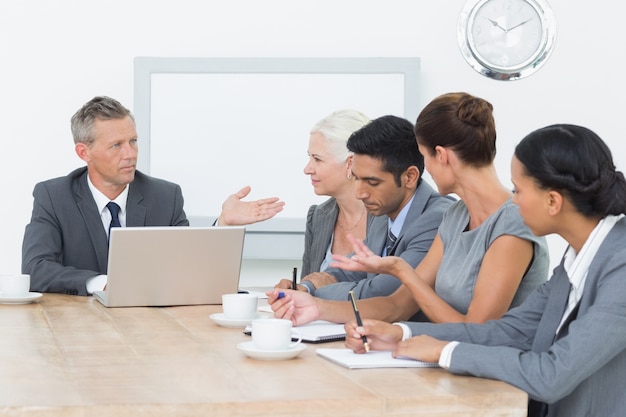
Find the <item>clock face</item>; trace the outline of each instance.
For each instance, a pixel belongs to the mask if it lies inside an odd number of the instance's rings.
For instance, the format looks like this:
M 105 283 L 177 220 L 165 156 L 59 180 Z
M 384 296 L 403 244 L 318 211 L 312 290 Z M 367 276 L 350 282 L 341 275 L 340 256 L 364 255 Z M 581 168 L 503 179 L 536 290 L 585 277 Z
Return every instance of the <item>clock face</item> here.
M 466 60 L 478 71 L 489 77 L 500 79 L 516 79 L 531 73 L 539 67 L 551 51 L 555 32 L 554 20 L 548 5 L 542 0 L 475 0 L 467 4 L 459 20 L 459 44 Z

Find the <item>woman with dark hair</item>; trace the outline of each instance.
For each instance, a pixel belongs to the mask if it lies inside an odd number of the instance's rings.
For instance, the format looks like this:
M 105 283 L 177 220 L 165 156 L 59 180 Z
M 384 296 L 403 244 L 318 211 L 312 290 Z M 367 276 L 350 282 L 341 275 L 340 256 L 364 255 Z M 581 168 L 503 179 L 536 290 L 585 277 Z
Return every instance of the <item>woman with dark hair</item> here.
M 570 244 L 551 279 L 528 297 L 524 303 L 499 319 L 482 324 L 445 324 L 403 323 L 399 326 L 373 320 L 365 320 L 362 328 L 353 323 L 346 324 L 347 336 L 346 345 L 357 352 L 365 352 L 360 337 L 366 336 L 372 349 L 392 349 L 395 355 L 436 362 L 453 372 L 503 380 L 526 391 L 530 395 L 529 416 L 623 416 L 626 406 L 626 249 L 626 181 L 623 174 L 615 169 L 610 150 L 596 134 L 586 128 L 570 125 L 554 125 L 535 131 L 524 138 L 516 148 L 511 167 L 515 201 L 526 224 L 537 236 L 556 232 Z

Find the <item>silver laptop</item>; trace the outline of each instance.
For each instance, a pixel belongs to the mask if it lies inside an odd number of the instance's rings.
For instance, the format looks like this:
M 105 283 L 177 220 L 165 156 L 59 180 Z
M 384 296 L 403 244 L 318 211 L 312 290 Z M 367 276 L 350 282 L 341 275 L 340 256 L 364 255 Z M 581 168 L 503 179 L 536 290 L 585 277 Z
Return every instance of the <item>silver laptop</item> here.
M 221 295 L 227 293 L 236 293 L 238 288 L 245 231 L 244 227 L 126 227 L 112 229 L 109 246 L 108 271 L 107 285 L 105 291 L 94 291 L 94 297 L 106 307 L 163 306 L 210 304 L 221 304 Z

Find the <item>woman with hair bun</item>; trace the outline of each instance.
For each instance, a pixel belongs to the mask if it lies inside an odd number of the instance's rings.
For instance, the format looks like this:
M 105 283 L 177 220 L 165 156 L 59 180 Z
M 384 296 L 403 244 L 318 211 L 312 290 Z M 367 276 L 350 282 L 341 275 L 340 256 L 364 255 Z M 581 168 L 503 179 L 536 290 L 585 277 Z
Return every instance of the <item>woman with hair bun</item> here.
M 529 393 L 529 416 L 604 416 L 623 416 L 626 409 L 626 253 L 626 181 L 622 172 L 616 171 L 609 148 L 594 132 L 580 126 L 561 124 L 542 128 L 526 136 L 516 147 L 511 166 L 515 202 L 524 221 L 537 236 L 556 233 L 570 244 L 550 280 L 539 288 L 519 307 L 511 310 L 500 319 L 481 324 L 441 324 L 407 323 L 408 332 L 380 321 L 366 320 L 361 328 L 347 323 L 347 345 L 357 352 L 364 352 L 361 336 L 366 335 L 373 349 L 393 349 L 394 355 L 434 362 L 456 374 L 466 374 L 502 380 Z

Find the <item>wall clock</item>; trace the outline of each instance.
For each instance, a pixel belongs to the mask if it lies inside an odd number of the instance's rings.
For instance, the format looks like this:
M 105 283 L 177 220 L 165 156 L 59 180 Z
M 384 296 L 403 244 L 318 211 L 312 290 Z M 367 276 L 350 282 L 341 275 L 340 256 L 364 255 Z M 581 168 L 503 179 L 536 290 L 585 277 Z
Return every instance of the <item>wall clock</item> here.
M 466 61 L 477 71 L 483 75 L 498 80 L 516 80 L 527 76 L 538 70 L 546 61 L 553 49 L 556 35 L 556 22 L 551 8 L 546 0 L 471 0 L 466 3 L 459 17 L 457 34 L 459 46 Z

